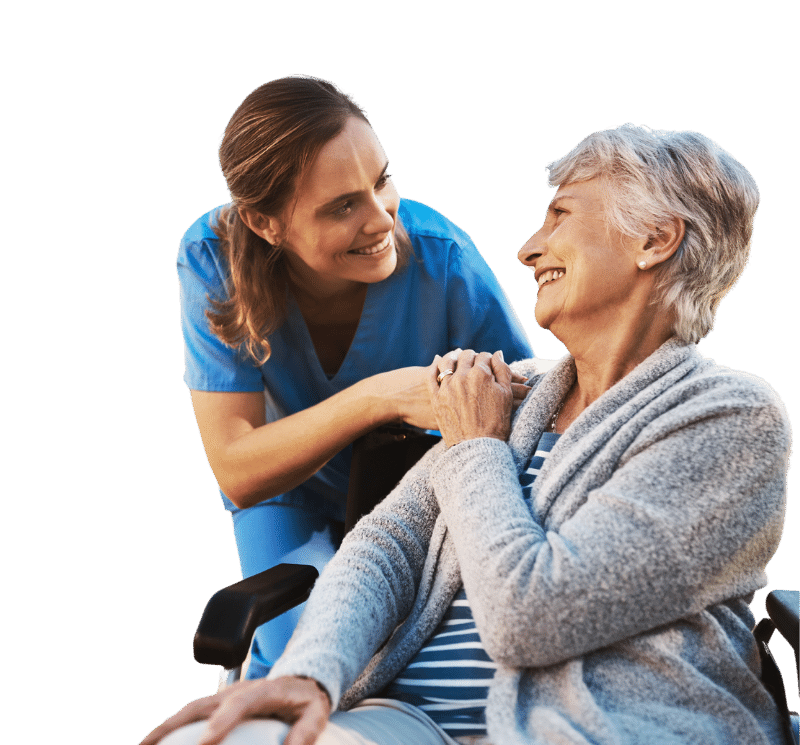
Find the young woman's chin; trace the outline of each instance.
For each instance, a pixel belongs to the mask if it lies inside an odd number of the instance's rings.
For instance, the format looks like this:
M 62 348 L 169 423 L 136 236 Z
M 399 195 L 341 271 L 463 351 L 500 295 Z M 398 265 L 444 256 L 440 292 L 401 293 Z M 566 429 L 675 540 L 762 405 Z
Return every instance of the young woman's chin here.
M 382 281 L 388 278 L 395 270 L 398 258 L 395 244 L 393 238 L 385 246 L 376 251 L 368 253 L 361 251 L 350 251 L 347 255 L 347 262 L 354 275 L 350 277 L 363 282 L 372 283 Z

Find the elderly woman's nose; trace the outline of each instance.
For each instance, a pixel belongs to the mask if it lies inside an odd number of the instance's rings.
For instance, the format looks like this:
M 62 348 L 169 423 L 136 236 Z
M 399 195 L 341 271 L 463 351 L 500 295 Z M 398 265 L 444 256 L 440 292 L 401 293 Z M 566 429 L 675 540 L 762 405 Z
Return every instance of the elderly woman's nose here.
M 538 232 L 528 240 L 518 252 L 518 260 L 527 266 L 531 266 L 542 253 L 541 243 L 538 237 Z

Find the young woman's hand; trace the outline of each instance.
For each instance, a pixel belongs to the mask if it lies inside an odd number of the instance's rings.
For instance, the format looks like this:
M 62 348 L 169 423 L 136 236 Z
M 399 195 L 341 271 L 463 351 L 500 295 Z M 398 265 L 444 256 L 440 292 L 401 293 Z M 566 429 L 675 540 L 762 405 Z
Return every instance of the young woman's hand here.
M 465 440 L 482 437 L 491 437 L 505 441 L 509 437 L 515 397 L 514 385 L 526 388 L 520 383 L 515 383 L 510 369 L 503 359 L 502 352 L 477 354 L 471 350 L 462 350 L 455 359 L 453 352 L 442 358 L 437 356 L 428 371 L 428 385 L 432 403 L 438 426 L 448 447 Z M 517 398 L 524 392 L 517 388 Z
M 296 677 L 284 677 L 271 680 L 264 679 L 241 681 L 212 696 L 197 700 L 189 704 L 154 730 L 142 741 L 141 745 L 154 745 L 171 732 L 194 722 L 207 720 L 206 729 L 198 745 L 217 745 L 239 724 L 248 719 L 270 717 L 292 724 L 283 745 L 311 745 L 326 726 L 331 710 L 330 700 L 326 692 L 312 679 Z
M 431 404 L 428 386 L 428 367 L 416 366 L 402 368 L 373 376 L 369 381 L 375 386 L 375 390 L 392 421 L 401 422 L 424 429 L 437 429 L 436 420 Z
M 439 430 L 438 420 L 431 400 L 430 373 L 432 366 L 427 367 L 407 367 L 377 375 L 370 379 L 376 386 L 385 404 L 393 410 L 393 420 L 402 422 L 424 429 Z M 455 369 L 457 362 L 462 354 L 471 358 L 476 354 L 470 350 L 457 349 L 442 357 L 436 356 L 433 363 L 437 368 L 437 376 L 442 369 Z M 524 384 L 525 378 L 512 373 L 508 370 L 511 377 L 512 407 L 515 412 L 531 389 Z M 494 356 L 498 358 L 498 363 L 508 368 L 502 360 L 502 351 Z M 493 357 L 486 353 L 484 357 Z

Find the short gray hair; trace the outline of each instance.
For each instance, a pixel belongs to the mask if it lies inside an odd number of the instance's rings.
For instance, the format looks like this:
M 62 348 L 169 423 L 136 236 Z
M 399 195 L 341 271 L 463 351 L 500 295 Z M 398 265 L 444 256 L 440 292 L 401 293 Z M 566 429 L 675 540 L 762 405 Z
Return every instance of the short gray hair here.
M 555 186 L 599 177 L 604 184 L 609 223 L 628 237 L 645 237 L 677 216 L 685 221 L 685 236 L 675 255 L 659 267 L 657 302 L 675 312 L 674 334 L 686 342 L 697 342 L 711 330 L 718 303 L 739 277 L 748 259 L 753 222 L 759 199 L 757 186 L 747 170 L 709 138 L 694 132 L 655 131 L 627 124 L 615 129 L 593 133 L 567 155 L 548 166 L 550 185 Z

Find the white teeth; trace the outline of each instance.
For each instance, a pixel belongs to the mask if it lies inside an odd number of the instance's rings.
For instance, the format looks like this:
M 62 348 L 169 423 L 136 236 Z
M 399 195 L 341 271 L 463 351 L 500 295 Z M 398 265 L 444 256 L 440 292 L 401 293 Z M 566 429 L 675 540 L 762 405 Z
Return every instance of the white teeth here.
M 545 283 L 556 280 L 564 276 L 565 272 L 562 270 L 549 270 L 544 272 L 539 276 L 538 281 L 538 286 L 540 287 L 544 285 Z
M 371 255 L 380 252 L 388 246 L 392 236 L 389 235 L 379 244 L 373 247 L 352 251 L 359 255 Z

